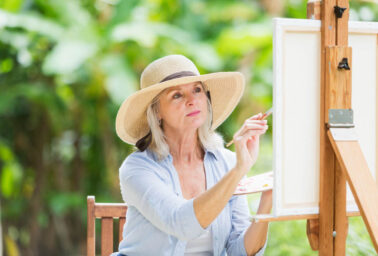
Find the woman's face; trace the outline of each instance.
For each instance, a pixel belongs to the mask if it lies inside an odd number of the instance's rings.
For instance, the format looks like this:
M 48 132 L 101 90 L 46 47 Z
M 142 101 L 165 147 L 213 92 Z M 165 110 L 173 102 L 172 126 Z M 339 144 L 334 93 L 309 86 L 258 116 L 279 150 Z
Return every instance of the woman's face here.
M 195 130 L 201 126 L 206 121 L 207 115 L 207 96 L 200 82 L 195 82 L 176 86 L 165 90 L 160 97 L 160 103 L 158 116 L 162 119 L 164 132 L 168 129 L 184 132 L 184 131 Z

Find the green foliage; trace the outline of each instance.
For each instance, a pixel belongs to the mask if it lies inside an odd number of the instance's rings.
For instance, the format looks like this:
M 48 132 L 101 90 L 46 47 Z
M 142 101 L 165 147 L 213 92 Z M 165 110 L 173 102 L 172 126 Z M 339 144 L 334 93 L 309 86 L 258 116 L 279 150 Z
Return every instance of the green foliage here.
M 295 255 L 304 255 L 302 256 L 318 255 L 318 252 L 312 251 L 308 242 L 306 234 L 306 220 L 301 220 L 299 221 L 292 221 L 274 222 L 270 224 L 269 231 L 269 241 L 266 252 L 266 255 L 278 256 Z
M 1 193 L 3 197 L 8 198 L 12 196 L 12 194 L 15 194 L 19 191 L 16 189 L 19 185 L 23 175 L 19 164 L 14 157 L 13 153 L 9 147 L 0 141 L 0 159 L 2 163 L 1 174 Z
M 239 106 L 218 130 L 228 142 L 245 119 L 253 114 L 267 110 L 272 104 L 272 18 L 276 15 L 270 12 L 268 1 L 186 0 L 109 0 L 105 1 L 85 0 L 30 0 L 1 0 L 0 5 L 0 165 L 1 217 L 7 255 L 29 254 L 40 255 L 84 255 L 86 222 L 86 195 L 95 195 L 98 202 L 121 202 L 118 175 L 118 169 L 123 160 L 134 149 L 116 137 L 114 123 L 117 110 L 123 100 L 137 89 L 141 72 L 151 61 L 168 54 L 184 54 L 196 63 L 201 73 L 238 70 L 244 73 L 247 79 L 247 88 Z M 313 255 L 307 241 L 304 221 L 293 222 L 271 223 L 267 255 Z M 352 220 L 347 244 L 350 255 L 362 255 L 374 253 L 362 221 Z M 270 129 L 262 140 L 259 160 L 248 175 L 272 170 L 272 135 Z M 378 8 L 375 3 L 351 1 L 351 19 L 378 20 Z M 306 18 L 306 0 L 286 0 L 280 11 L 280 17 Z M 252 212 L 256 211 L 259 199 L 258 195 L 248 197 Z M 273 121 L 269 118 L 270 127 Z
M 353 217 L 349 219 L 349 224 L 347 241 L 346 245 L 347 255 L 377 255 L 372 244 L 370 236 L 369 236 L 363 221 L 361 217 Z
M 74 192 L 55 192 L 57 193 L 47 195 L 47 196 L 46 200 L 53 214 L 60 216 L 63 216 L 69 213 L 69 212 L 82 206 L 84 195 Z

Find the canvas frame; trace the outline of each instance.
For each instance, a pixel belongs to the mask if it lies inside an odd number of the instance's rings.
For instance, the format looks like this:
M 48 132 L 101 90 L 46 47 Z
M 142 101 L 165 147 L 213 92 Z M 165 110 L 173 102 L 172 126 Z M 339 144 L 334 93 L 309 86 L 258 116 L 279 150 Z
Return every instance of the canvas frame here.
M 315 214 L 319 213 L 319 174 L 320 128 L 320 60 L 321 20 L 274 18 L 273 45 L 273 106 L 274 110 L 273 121 L 273 162 L 274 178 L 273 201 L 273 216 Z M 352 49 L 352 106 L 357 133 L 361 138 L 360 144 L 373 176 L 377 182 L 378 170 L 377 160 L 378 156 L 378 108 L 377 104 L 378 94 L 377 86 L 378 78 L 378 45 L 378 22 L 365 22 L 349 21 L 349 45 Z M 347 212 L 359 211 L 348 185 L 347 194 Z M 369 49 L 373 49 L 370 55 L 363 52 L 365 40 Z M 375 48 L 371 45 L 375 37 Z M 303 139 L 295 142 L 294 137 Z M 294 160 L 298 161 L 298 165 L 294 165 Z M 297 107 L 289 105 L 297 103 Z M 367 80 L 361 84 L 360 80 Z M 368 107 L 369 103 L 373 107 Z

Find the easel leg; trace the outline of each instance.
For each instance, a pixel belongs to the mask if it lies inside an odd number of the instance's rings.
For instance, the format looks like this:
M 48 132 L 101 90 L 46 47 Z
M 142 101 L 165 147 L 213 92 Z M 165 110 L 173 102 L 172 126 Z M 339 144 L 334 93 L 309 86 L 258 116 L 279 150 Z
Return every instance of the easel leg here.
M 335 157 L 330 143 L 327 137 L 320 141 L 323 141 L 323 147 L 321 147 L 321 156 L 320 156 L 322 160 L 320 164 L 320 181 L 319 214 L 319 255 L 324 256 L 333 255 L 333 239 L 334 217 L 334 163 Z
M 359 208 L 367 229 L 369 233 L 376 251 L 378 252 L 378 189 L 372 175 L 371 174 L 367 163 L 358 141 L 335 141 L 331 132 L 327 132 L 330 138 L 341 167 L 345 174 L 357 204 Z
M 335 159 L 335 205 L 334 236 L 334 255 L 346 255 L 345 247 L 346 243 L 346 240 L 348 232 L 348 220 L 346 214 L 346 177 L 338 161 Z

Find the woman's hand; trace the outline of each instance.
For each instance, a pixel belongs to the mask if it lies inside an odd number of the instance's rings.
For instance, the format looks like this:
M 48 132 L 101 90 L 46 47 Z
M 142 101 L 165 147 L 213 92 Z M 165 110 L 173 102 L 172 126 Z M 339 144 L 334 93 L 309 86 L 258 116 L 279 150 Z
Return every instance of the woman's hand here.
M 265 133 L 268 128 L 267 120 L 260 120 L 264 114 L 260 113 L 246 120 L 241 128 L 235 133 L 233 137 L 237 159 L 237 165 L 238 169 L 243 170 L 246 174 L 256 161 L 258 156 L 259 150 L 259 136 Z

